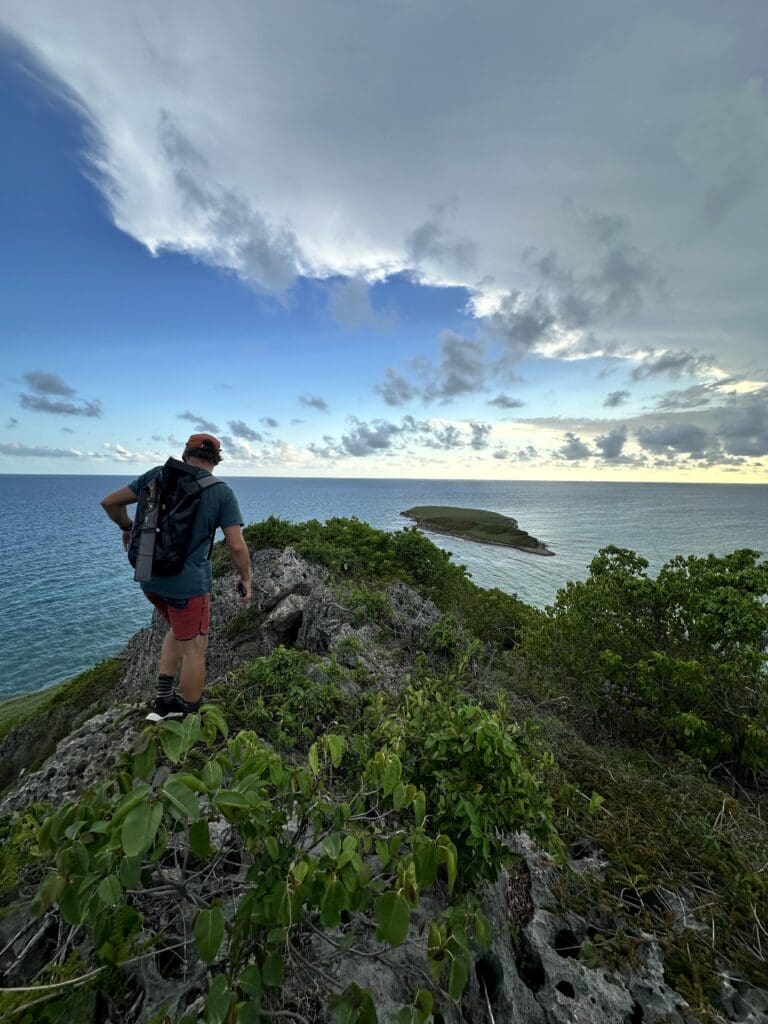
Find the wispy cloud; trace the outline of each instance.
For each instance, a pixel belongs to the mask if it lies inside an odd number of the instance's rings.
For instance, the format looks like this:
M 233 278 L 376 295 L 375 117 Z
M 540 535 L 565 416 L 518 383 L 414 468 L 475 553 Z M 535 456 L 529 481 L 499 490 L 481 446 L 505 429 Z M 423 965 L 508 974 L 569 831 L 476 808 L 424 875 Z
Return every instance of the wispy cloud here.
M 228 425 L 233 434 L 237 437 L 253 442 L 262 442 L 263 436 L 242 420 L 231 420 Z
M 29 371 L 22 376 L 30 391 L 19 394 L 19 403 L 22 408 L 32 411 L 45 413 L 96 418 L 101 417 L 103 412 L 102 405 L 98 399 L 90 401 L 76 398 L 77 392 L 63 381 L 58 375 L 42 371 Z
M 41 445 L 26 445 L 18 443 L 1 443 L 0 448 L 0 454 L 18 457 L 47 458 L 72 458 L 79 459 L 83 457 L 83 453 L 75 449 L 62 449 Z
M 321 397 L 309 394 L 305 394 L 298 397 L 301 404 L 309 408 L 328 413 L 329 409 L 328 403 Z
M 188 410 L 184 412 L 177 414 L 177 418 L 191 422 L 198 431 L 214 434 L 218 434 L 220 430 L 219 426 L 213 422 Z

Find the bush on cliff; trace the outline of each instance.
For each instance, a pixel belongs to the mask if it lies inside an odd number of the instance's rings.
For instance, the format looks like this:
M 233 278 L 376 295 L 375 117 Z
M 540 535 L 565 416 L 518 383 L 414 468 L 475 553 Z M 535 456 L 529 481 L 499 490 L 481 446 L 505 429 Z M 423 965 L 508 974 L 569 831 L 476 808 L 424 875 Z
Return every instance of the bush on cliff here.
M 530 632 L 523 647 L 528 663 L 593 719 L 597 734 L 636 744 L 649 740 L 690 755 L 709 765 L 725 764 L 741 775 L 768 767 L 768 698 L 765 645 L 768 634 L 768 562 L 760 562 L 758 552 L 743 550 L 724 556 L 673 558 L 654 579 L 647 574 L 648 561 L 630 551 L 611 546 L 603 549 L 592 561 L 586 581 L 566 584 L 536 631 Z

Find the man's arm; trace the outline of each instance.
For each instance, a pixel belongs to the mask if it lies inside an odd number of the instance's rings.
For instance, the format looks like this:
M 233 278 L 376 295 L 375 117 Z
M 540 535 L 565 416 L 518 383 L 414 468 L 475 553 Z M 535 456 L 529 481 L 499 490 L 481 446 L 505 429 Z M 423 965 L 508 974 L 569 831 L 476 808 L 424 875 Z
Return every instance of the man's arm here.
M 138 497 L 129 487 L 125 486 L 107 495 L 102 499 L 101 504 L 110 519 L 118 525 L 123 532 L 123 547 L 127 548 L 129 533 L 132 527 L 132 523 L 127 513 L 127 506 L 138 502 Z
M 248 548 L 243 538 L 240 525 L 233 525 L 222 529 L 231 559 L 239 576 L 238 586 L 242 586 L 244 593 L 240 594 L 242 603 L 248 603 L 251 598 L 252 586 L 250 572 L 250 557 Z

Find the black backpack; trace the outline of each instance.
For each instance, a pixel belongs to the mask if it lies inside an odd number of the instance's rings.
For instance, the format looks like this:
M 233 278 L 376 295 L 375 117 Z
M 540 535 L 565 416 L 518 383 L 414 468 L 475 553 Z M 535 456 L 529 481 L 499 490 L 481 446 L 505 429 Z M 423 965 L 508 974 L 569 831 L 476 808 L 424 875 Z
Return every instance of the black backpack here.
M 152 576 L 172 576 L 178 574 L 193 551 L 191 542 L 202 493 L 207 488 L 223 482 L 212 475 L 197 477 L 195 468 L 171 457 L 159 473 L 142 488 L 128 548 L 129 562 L 135 567 L 134 580 L 145 581 Z M 213 536 L 202 539 L 202 543 L 208 543 L 212 548 Z

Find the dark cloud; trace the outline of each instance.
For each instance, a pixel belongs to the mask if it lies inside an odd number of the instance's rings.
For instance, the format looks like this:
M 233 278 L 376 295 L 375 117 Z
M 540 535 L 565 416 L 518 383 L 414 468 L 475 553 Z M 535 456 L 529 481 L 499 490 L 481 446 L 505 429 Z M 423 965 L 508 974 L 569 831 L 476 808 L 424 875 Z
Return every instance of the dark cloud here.
M 678 352 L 666 351 L 660 354 L 646 357 L 638 366 L 634 368 L 631 375 L 634 380 L 639 381 L 653 376 L 666 375 L 674 378 L 686 374 L 691 375 L 705 370 L 713 364 L 711 358 L 684 351 Z
M 4 443 L 0 445 L 0 454 L 12 456 L 29 457 L 56 458 L 82 458 L 82 453 L 73 449 L 60 449 L 43 446 L 31 446 L 18 443 Z
M 64 382 L 61 377 L 56 374 L 42 371 L 31 371 L 23 374 L 23 378 L 35 393 L 45 395 L 54 395 L 62 397 L 75 397 L 76 391 Z
M 177 414 L 177 418 L 191 422 L 199 432 L 205 432 L 213 434 L 218 434 L 220 430 L 219 426 L 212 422 L 188 410 L 182 413 Z
M 494 398 L 489 400 L 487 404 L 504 409 L 508 409 L 521 408 L 525 403 L 521 400 L 510 396 L 505 393 L 500 393 Z
M 622 456 L 624 446 L 627 440 L 628 434 L 626 425 L 621 425 L 611 430 L 608 434 L 596 437 L 594 442 L 599 452 L 601 458 L 611 461 L 619 460 Z
M 679 454 L 702 455 L 712 443 L 712 439 L 706 430 L 696 424 L 681 422 L 672 422 L 655 426 L 642 426 L 637 431 L 637 440 L 641 446 L 654 454 L 672 456 Z
M 474 265 L 477 253 L 477 245 L 468 239 L 456 237 L 445 227 L 444 220 L 449 204 L 442 204 L 433 208 L 432 216 L 410 233 L 406 239 L 406 250 L 410 264 L 417 267 L 427 260 L 440 264 L 448 265 L 456 269 L 466 270 Z
M 556 457 L 570 461 L 574 461 L 589 457 L 593 454 L 588 445 L 581 441 L 581 439 L 571 432 L 566 432 L 564 436 L 564 444 L 556 451 Z
M 199 226 L 202 241 L 196 253 L 207 262 L 232 269 L 246 282 L 277 294 L 283 293 L 295 280 L 302 261 L 299 243 L 293 230 L 284 225 L 275 224 L 252 206 L 248 199 L 210 179 L 207 163 L 166 112 L 161 112 L 158 126 L 158 140 L 172 170 L 177 190 L 188 217 Z M 180 244 L 166 244 L 170 250 L 184 249 Z
M 718 412 L 718 433 L 724 449 L 729 455 L 751 457 L 768 455 L 768 388 L 757 393 L 741 396 L 737 399 L 731 399 L 727 406 Z
M 271 417 L 262 417 L 259 422 L 266 427 L 272 429 L 279 427 L 279 422 L 275 419 Z
M 473 340 L 449 330 L 443 330 L 440 335 L 440 363 L 434 377 L 423 390 L 425 399 L 448 401 L 458 396 L 480 390 L 484 387 L 488 369 L 485 359 L 485 346 L 482 342 Z
M 391 368 L 387 368 L 384 381 L 380 384 L 376 385 L 374 390 L 382 396 L 387 404 L 391 406 L 398 406 L 406 403 L 418 395 L 420 391 L 402 375 Z
M 433 429 L 431 436 L 425 439 L 424 443 L 427 447 L 448 450 L 464 446 L 465 442 L 463 435 L 454 425 L 447 425 L 443 427 Z
M 72 428 L 65 426 L 61 428 L 61 432 L 64 432 L 70 434 L 74 434 L 75 432 Z
M 471 433 L 470 445 L 473 449 L 480 450 L 487 448 L 489 444 L 489 437 L 492 431 L 492 425 L 483 423 L 473 422 L 469 424 Z
M 306 421 L 301 418 L 297 418 L 295 417 L 290 420 L 292 425 L 295 425 L 302 424 Z
M 675 390 L 666 393 L 659 398 L 656 408 L 663 411 L 669 411 L 700 408 L 711 404 L 714 399 L 721 399 L 734 392 L 729 386 L 737 382 L 738 378 L 730 377 L 720 380 L 691 386 L 687 388 Z
M 100 400 L 88 401 L 69 401 L 58 399 L 48 398 L 43 395 L 31 395 L 27 393 L 21 393 L 19 397 L 21 407 L 33 411 L 96 418 L 101 417 L 103 412 Z
M 626 401 L 630 396 L 630 392 L 627 390 L 617 390 L 607 394 L 602 405 L 605 407 L 616 407 L 626 402 Z
M 348 434 L 342 435 L 340 445 L 347 454 L 358 457 L 375 454 L 392 447 L 394 439 L 403 433 L 403 427 L 384 420 L 376 420 L 369 424 L 355 419 L 353 428 Z
M 157 434 L 153 434 L 152 436 L 151 434 L 151 440 L 157 442 L 162 442 L 163 440 L 162 436 Z
M 233 420 L 228 423 L 229 428 L 235 436 L 252 442 L 262 442 L 263 436 L 252 428 L 242 420 Z
M 15 429 L 18 425 L 19 422 L 17 418 L 11 416 L 6 423 L 6 429 Z
M 539 341 L 544 339 L 557 322 L 557 317 L 545 295 L 538 293 L 531 295 L 524 295 L 518 291 L 513 291 L 505 295 L 496 311 L 483 320 L 484 328 L 492 338 L 501 342 L 504 348 L 504 362 L 513 362 L 520 359 Z
M 312 408 L 324 412 L 329 412 L 329 407 L 327 402 L 323 398 L 309 394 L 305 394 L 299 397 L 300 403 L 309 408 Z
M 493 453 L 493 457 L 498 460 L 507 460 L 521 462 L 529 462 L 534 460 L 539 457 L 539 452 L 531 444 L 523 448 L 518 448 L 514 451 L 502 446 L 497 448 Z

